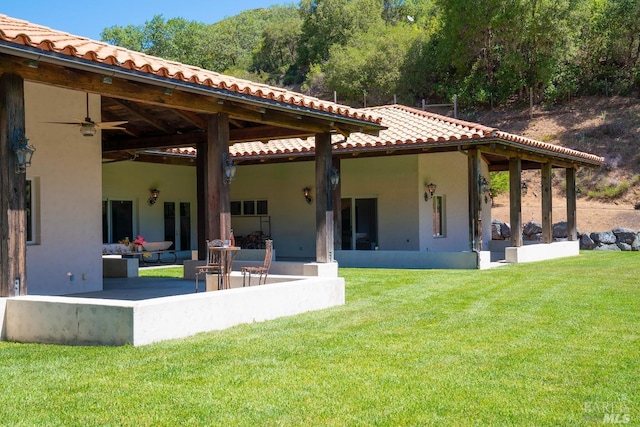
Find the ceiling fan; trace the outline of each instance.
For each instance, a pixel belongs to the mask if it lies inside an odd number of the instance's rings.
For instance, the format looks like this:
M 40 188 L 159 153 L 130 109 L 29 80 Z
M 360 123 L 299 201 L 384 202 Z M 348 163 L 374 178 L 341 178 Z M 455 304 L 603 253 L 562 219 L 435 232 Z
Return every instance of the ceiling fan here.
M 46 122 L 48 123 L 55 124 L 70 125 L 79 127 L 80 132 L 83 136 L 90 137 L 96 134 L 97 129 L 108 130 L 114 129 L 125 130 L 121 125 L 127 123 L 127 121 L 101 122 L 94 122 L 89 115 L 89 94 L 86 92 L 86 117 L 82 120 L 78 120 L 71 122 Z

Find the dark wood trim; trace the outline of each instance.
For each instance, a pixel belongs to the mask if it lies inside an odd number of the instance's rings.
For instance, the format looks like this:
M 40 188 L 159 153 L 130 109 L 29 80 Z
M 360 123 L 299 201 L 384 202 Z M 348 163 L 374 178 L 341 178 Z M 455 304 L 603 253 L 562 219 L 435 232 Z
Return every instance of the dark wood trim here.
M 198 144 L 197 148 L 196 171 L 196 181 L 197 189 L 196 193 L 197 201 L 197 238 L 198 260 L 205 260 L 207 255 L 206 242 L 209 236 L 208 231 L 209 226 L 207 223 L 207 186 L 208 166 L 207 162 L 208 156 L 208 145 L 206 141 Z
M 481 201 L 479 183 L 479 179 L 481 168 L 481 158 L 479 150 L 475 149 L 468 150 L 468 171 L 469 221 L 470 249 L 473 251 L 482 251 L 481 230 L 481 221 L 480 217 L 481 211 Z
M 566 186 L 567 208 L 567 224 L 568 240 L 573 241 L 577 240 L 577 210 L 576 187 L 576 170 L 573 168 L 566 168 Z
M 0 78 L 0 297 L 8 297 L 27 294 L 26 254 L 26 173 L 16 173 L 15 166 L 15 157 L 12 146 L 15 141 L 25 136 L 24 80 L 18 76 L 11 74 L 2 74 Z M 18 288 L 16 293 L 16 280 L 18 284 Z
M 510 243 L 512 247 L 519 247 L 523 245 L 523 241 L 522 234 L 523 230 L 522 223 L 522 182 L 521 177 L 522 167 L 520 158 L 511 158 L 509 161 L 509 181 L 510 209 L 510 218 L 511 232 Z
M 542 243 L 549 243 L 553 242 L 552 221 L 552 165 L 549 163 L 543 163 L 541 167 L 542 195 Z
M 334 246 L 334 250 L 342 250 L 342 215 L 341 188 L 342 184 L 341 165 L 340 159 L 332 158 L 332 168 L 337 170 L 340 177 L 340 180 L 336 188 L 332 190 L 333 202 L 333 216 L 334 228 L 333 226 L 334 234 L 333 238 Z
M 316 261 L 319 263 L 327 263 L 333 261 L 333 244 L 334 240 L 333 233 L 334 229 L 333 224 L 333 214 L 331 190 L 329 179 L 329 174 L 331 170 L 331 153 L 332 149 L 331 144 L 331 136 L 328 132 L 315 135 L 316 157 L 316 254 Z

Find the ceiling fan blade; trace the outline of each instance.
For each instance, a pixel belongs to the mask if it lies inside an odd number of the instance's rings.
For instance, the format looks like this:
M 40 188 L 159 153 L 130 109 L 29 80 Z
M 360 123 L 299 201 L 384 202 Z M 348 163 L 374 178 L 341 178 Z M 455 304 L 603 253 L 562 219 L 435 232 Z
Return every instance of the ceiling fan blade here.
M 83 121 L 76 121 L 74 122 L 40 122 L 42 123 L 51 124 L 70 125 L 82 125 Z
M 128 121 L 115 121 L 111 122 L 101 122 L 95 124 L 102 129 L 111 128 L 122 125 L 128 123 Z

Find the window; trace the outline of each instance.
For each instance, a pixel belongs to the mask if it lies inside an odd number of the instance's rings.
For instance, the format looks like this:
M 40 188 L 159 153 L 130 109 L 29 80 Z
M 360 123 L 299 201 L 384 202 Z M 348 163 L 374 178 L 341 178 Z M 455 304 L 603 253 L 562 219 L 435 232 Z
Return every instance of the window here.
M 114 201 L 103 201 L 103 243 L 115 243 L 128 237 L 131 239 L 136 236 L 133 236 L 133 201 Z
M 446 230 L 445 229 L 444 196 L 433 196 L 433 237 L 445 237 Z
M 268 204 L 267 200 L 247 200 L 243 201 L 230 201 L 230 211 L 231 215 L 236 216 L 264 216 L 268 215 Z

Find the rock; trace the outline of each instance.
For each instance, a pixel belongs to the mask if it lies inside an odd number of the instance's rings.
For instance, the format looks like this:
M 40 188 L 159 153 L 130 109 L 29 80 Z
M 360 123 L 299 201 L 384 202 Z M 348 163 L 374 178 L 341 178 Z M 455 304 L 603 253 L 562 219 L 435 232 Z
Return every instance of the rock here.
M 615 235 L 611 230 L 606 232 L 599 232 L 591 233 L 590 237 L 596 244 L 601 245 L 615 245 L 617 240 Z
M 500 232 L 503 239 L 510 239 L 511 233 L 510 223 L 502 223 L 500 227 Z
M 554 238 L 558 239 L 559 238 L 567 238 L 568 236 L 568 225 L 566 221 L 562 221 L 555 224 L 553 224 L 552 233 Z
M 531 222 L 526 223 L 523 228 L 523 234 L 527 236 L 531 236 L 542 232 L 542 228 L 541 224 L 533 221 L 529 221 Z M 532 240 L 534 239 L 530 239 L 528 240 Z
M 542 241 L 542 233 L 534 233 L 536 234 L 527 235 L 523 235 L 523 240 L 529 241 L 533 241 L 538 242 Z
M 632 249 L 631 245 L 628 244 L 623 242 L 617 242 L 616 244 L 621 251 L 631 251 Z
M 499 220 L 492 220 L 491 227 L 492 240 L 503 240 L 502 234 L 501 231 L 502 222 Z
M 612 231 L 616 237 L 618 242 L 627 244 L 628 245 L 632 245 L 634 241 L 637 237 L 637 232 L 633 230 L 626 228 L 618 227 L 612 230 Z
M 620 251 L 621 249 L 615 244 L 603 244 L 598 246 L 597 246 L 592 250 L 597 251 Z
M 591 238 L 588 234 L 583 234 L 580 238 L 580 249 L 588 250 L 592 250 L 596 245 L 596 244 Z

